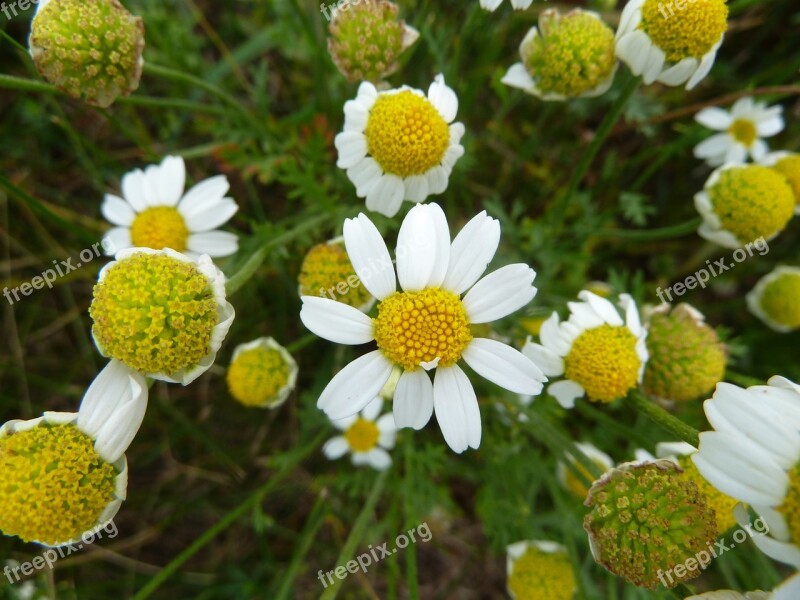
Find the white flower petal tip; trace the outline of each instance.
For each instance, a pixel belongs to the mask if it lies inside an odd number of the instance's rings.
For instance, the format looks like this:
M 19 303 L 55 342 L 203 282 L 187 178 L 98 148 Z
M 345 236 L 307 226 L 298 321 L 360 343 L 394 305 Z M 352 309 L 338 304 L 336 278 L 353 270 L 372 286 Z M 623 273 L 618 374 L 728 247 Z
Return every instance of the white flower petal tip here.
M 437 367 L 442 357 L 437 357 L 431 361 L 423 361 L 419 363 L 419 367 L 420 366 L 427 371 L 429 371 Z

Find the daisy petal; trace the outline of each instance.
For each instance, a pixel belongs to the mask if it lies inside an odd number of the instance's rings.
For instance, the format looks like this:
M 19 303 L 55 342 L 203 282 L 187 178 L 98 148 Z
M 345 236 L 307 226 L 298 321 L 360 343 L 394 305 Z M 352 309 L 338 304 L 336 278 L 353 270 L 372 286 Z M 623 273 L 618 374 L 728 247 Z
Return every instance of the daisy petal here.
M 431 194 L 441 194 L 447 189 L 448 181 L 448 173 L 443 167 L 439 166 L 432 168 L 425 174 L 428 180 L 429 192 Z
M 145 189 L 145 178 L 144 174 L 139 168 L 128 173 L 122 178 L 121 185 L 123 196 L 136 212 L 143 212 L 148 206 Z
M 501 80 L 503 84 L 528 92 L 534 87 L 535 83 L 528 71 L 522 63 L 514 63 L 508 70 Z
M 338 301 L 326 298 L 311 296 L 302 296 L 303 304 L 300 313 L 300 319 L 309 330 L 321 337 L 336 343 L 352 345 L 368 343 L 374 339 L 373 320 L 357 309 Z
M 472 286 L 483 274 L 498 248 L 500 237 L 500 222 L 486 215 L 486 211 L 482 211 L 467 223 L 452 242 L 449 265 L 442 286 L 456 294 L 461 294 Z
M 158 193 L 157 200 L 160 205 L 173 206 L 177 205 L 180 200 L 184 190 L 185 182 L 185 166 L 183 158 L 179 156 L 167 156 L 163 160 L 157 173 Z
M 388 174 L 384 174 L 369 188 L 366 194 L 366 205 L 367 209 L 375 211 L 388 217 L 393 217 L 399 210 L 405 195 L 405 187 L 402 179 L 396 175 Z
M 226 223 L 238 210 L 238 206 L 236 202 L 229 198 L 223 198 L 208 205 L 204 210 L 194 211 L 191 216 L 183 216 L 187 227 L 192 232 L 196 233 L 210 231 Z
M 187 241 L 187 248 L 192 251 L 202 254 L 207 254 L 212 257 L 223 257 L 235 254 L 238 250 L 238 236 L 233 233 L 222 231 L 209 231 L 190 235 Z
M 398 428 L 410 427 L 416 430 L 422 429 L 429 421 L 433 412 L 433 386 L 428 375 L 424 369 L 417 369 L 413 371 L 405 371 L 397 382 L 393 403 L 393 409 L 395 422 Z
M 349 446 L 344 436 L 337 436 L 327 441 L 323 446 L 322 450 L 324 454 L 328 459 L 333 460 L 338 459 L 348 452 Z
M 102 243 L 106 256 L 113 256 L 119 251 L 133 246 L 130 234 L 130 229 L 126 227 L 116 227 L 105 233 Z
M 711 129 L 720 131 L 724 131 L 728 129 L 732 123 L 732 118 L 729 112 L 723 109 L 715 107 L 701 109 L 694 117 L 697 122 Z
M 471 323 L 484 323 L 493 321 L 506 316 L 528 304 L 535 297 L 537 290 L 533 285 L 536 272 L 526 265 L 519 263 L 503 267 L 484 277 L 473 286 L 462 300 Z
M 469 447 L 478 448 L 481 437 L 481 424 L 480 413 L 476 395 L 468 378 L 458 366 L 454 366 L 447 368 L 438 368 L 436 373 L 433 387 L 434 409 L 436 417 L 448 446 L 457 453 L 461 453 Z
M 365 419 L 371 421 L 375 421 L 380 414 L 383 407 L 383 399 L 379 396 L 378 396 L 370 402 L 361 412 L 361 416 Z
M 346 131 L 336 135 L 334 142 L 338 153 L 337 167 L 347 169 L 353 167 L 366 157 L 367 153 L 367 145 L 366 138 L 361 132 L 351 131 Z
M 390 467 L 392 463 L 391 456 L 383 448 L 374 448 L 366 453 L 366 462 L 372 467 L 378 470 L 384 470 Z
M 563 380 L 554 383 L 549 386 L 547 390 L 548 394 L 554 397 L 561 406 L 566 409 L 572 409 L 576 399 L 585 396 L 585 390 L 576 382 L 569 380 Z
M 661 83 L 671 86 L 683 85 L 698 69 L 699 63 L 696 58 L 686 58 L 671 67 L 663 71 L 657 79 Z
M 395 292 L 396 288 L 396 280 L 394 267 L 384 240 L 375 226 L 367 216 L 362 213 L 356 219 L 346 219 L 343 228 L 343 235 L 347 252 L 354 269 L 359 278 L 369 292 L 378 300 L 382 300 Z
M 773 116 L 757 124 L 757 132 L 760 137 L 770 137 L 782 131 L 784 127 L 784 119 L 780 116 Z
M 351 181 L 356 187 L 356 193 L 358 197 L 365 197 L 370 190 L 378 181 L 381 178 L 383 171 L 374 159 L 370 157 L 367 157 L 351 168 L 347 169 L 347 174 Z
M 117 196 L 110 194 L 106 194 L 101 208 L 101 212 L 106 219 L 111 223 L 117 226 L 126 227 L 130 227 L 134 220 L 136 215 L 130 204 Z
M 628 65 L 628 66 L 635 75 L 641 75 L 644 69 L 649 53 L 649 49 L 652 45 L 646 33 L 640 30 L 635 30 L 625 34 L 617 41 L 616 48 L 616 53 L 619 58 Z
M 520 352 L 508 345 L 497 341 L 485 338 L 474 338 L 463 352 L 462 356 L 465 361 L 475 372 L 492 382 L 514 393 L 530 395 L 538 395 L 542 390 L 542 383 L 546 378 L 538 366 Z
M 445 84 L 444 76 L 439 73 L 435 78 L 428 91 L 428 98 L 447 123 L 451 122 L 455 119 L 458 108 L 458 99 L 454 91 Z
M 405 180 L 406 194 L 406 199 L 416 203 L 421 202 L 427 198 L 429 189 L 427 177 L 423 175 L 410 176 Z
M 390 377 L 393 366 L 384 356 L 380 350 L 376 350 L 354 360 L 337 373 L 323 391 L 318 400 L 317 405 L 331 419 L 341 419 L 356 413 L 363 409 L 378 394 Z
M 404 291 L 418 291 L 428 287 L 438 287 L 444 278 L 450 254 L 450 238 L 449 231 L 444 213 L 437 204 L 421 204 L 412 208 L 404 219 L 399 232 L 396 250 L 398 279 Z
M 563 375 L 564 371 L 564 363 L 562 358 L 544 346 L 530 341 L 530 336 L 524 345 L 521 352 L 535 364 L 540 368 L 544 375 L 551 377 L 555 377 Z
M 726 133 L 720 133 L 712 136 L 702 142 L 695 147 L 693 152 L 695 157 L 701 159 L 706 159 L 725 154 L 732 143 L 730 136 Z
M 178 205 L 179 212 L 186 218 L 191 218 L 197 214 L 201 213 L 224 198 L 230 187 L 227 178 L 223 175 L 219 175 L 200 182 L 188 190 Z

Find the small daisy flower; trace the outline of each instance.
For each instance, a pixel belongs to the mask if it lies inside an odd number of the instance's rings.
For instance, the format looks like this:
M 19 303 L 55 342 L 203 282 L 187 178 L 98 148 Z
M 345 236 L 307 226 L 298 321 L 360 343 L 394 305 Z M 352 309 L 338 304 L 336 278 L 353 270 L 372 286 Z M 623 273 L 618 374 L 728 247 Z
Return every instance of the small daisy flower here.
M 298 373 L 297 363 L 288 351 L 271 337 L 262 337 L 248 343 L 239 345 L 235 348 L 226 378 L 230 393 L 239 402 L 245 406 L 274 409 L 282 405 L 295 387 Z
M 397 238 L 397 279 L 387 247 L 374 224 L 364 215 L 344 221 L 344 238 L 348 254 L 361 281 L 378 301 L 378 314 L 373 320 L 354 308 L 326 298 L 304 296 L 300 317 L 306 327 L 316 334 L 337 343 L 356 345 L 376 341 L 379 348 L 357 359 L 340 371 L 323 391 L 317 405 L 333 420 L 354 414 L 374 398 L 389 379 L 395 364 L 403 369 L 394 394 L 393 411 L 398 427 L 423 428 L 435 413 L 446 442 L 457 453 L 480 446 L 481 420 L 476 394 L 467 376 L 457 364 L 462 358 L 478 374 L 517 394 L 539 394 L 545 379 L 538 367 L 512 347 L 491 339 L 472 336 L 470 325 L 495 321 L 530 303 L 537 291 L 532 284 L 536 273 L 525 264 L 511 264 L 481 278 L 499 245 L 500 224 L 482 212 L 468 222 L 451 244 L 448 225 L 442 209 L 436 203 L 414 206 L 403 221 Z M 437 369 L 433 383 L 426 371 Z M 402 291 L 395 289 L 398 278 Z
M 340 237 L 325 243 L 316 245 L 309 250 L 303 260 L 298 280 L 298 291 L 300 296 L 313 295 L 330 298 L 355 307 L 364 312 L 368 312 L 375 302 L 374 298 L 362 284 L 355 271 L 344 247 L 344 239 Z
M 784 129 L 781 105 L 768 107 L 766 103 L 756 102 L 751 98 L 745 97 L 736 101 L 730 112 L 716 107 L 706 108 L 694 115 L 697 122 L 711 129 L 723 132 L 712 136 L 695 147 L 694 152 L 695 157 L 706 160 L 707 164 L 716 168 L 726 163 L 744 163 L 749 155 L 756 162 L 763 161 L 769 148 L 762 138 L 772 137 Z
M 755 287 L 746 297 L 747 304 L 750 311 L 775 331 L 785 333 L 800 329 L 800 267 L 778 266 L 770 273 L 758 281 Z
M 577 588 L 573 567 L 566 549 L 563 545 L 548 540 L 531 540 L 517 542 L 507 547 L 507 590 L 512 600 L 528 600 L 538 598 L 545 598 L 549 600 L 571 600 Z
M 796 203 L 795 214 L 800 215 L 800 154 L 796 153 L 780 151 L 768 154 L 761 162 L 764 166 L 770 167 L 784 176 L 792 189 L 794 193 Z
M 168 156 L 158 165 L 151 165 L 144 170 L 136 169 L 122 177 L 122 198 L 112 194 L 106 194 L 101 210 L 104 217 L 116 227 L 108 231 L 107 236 L 116 250 L 134 247 L 150 248 L 158 250 L 169 248 L 195 258 L 204 253 L 212 257 L 225 257 L 238 251 L 238 238 L 236 234 L 214 230 L 229 220 L 239 210 L 235 201 L 225 195 L 229 189 L 227 178 L 221 175 L 204 180 L 184 193 L 185 177 L 185 165 L 182 157 Z
M 588 481 L 593 482 L 596 478 L 582 465 L 571 455 L 567 455 L 567 460 L 571 466 L 568 467 L 566 463 L 562 461 L 557 462 L 557 477 L 561 485 L 576 497 L 582 500 L 586 498 L 589 488 L 582 480 L 577 477 L 574 471 L 579 471 Z M 602 473 L 615 466 L 612 458 L 592 444 L 583 442 L 579 442 L 575 444 L 581 452 L 595 464 Z
M 629 294 L 620 294 L 619 301 L 625 315 L 625 322 L 610 301 L 585 290 L 577 295 L 583 302 L 569 302 L 570 318 L 562 323 L 555 311 L 540 329 L 540 344 L 527 341 L 522 352 L 540 367 L 547 377 L 565 376 L 563 380 L 549 385 L 548 391 L 564 408 L 572 409 L 576 399 L 587 395 L 590 401 L 608 403 L 625 396 L 640 383 L 648 357 L 645 340 L 647 334 L 641 323 L 635 302 Z
M 690 596 L 685 600 L 797 600 L 800 596 L 800 574 L 795 574 L 782 583 L 771 592 L 765 592 L 759 591 L 747 592 L 743 594 L 732 590 L 724 590 L 708 592 L 697 595 Z
M 522 61 L 511 66 L 501 81 L 507 85 L 518 88 L 546 100 L 565 100 L 570 98 L 599 96 L 607 91 L 611 86 L 618 64 L 615 54 L 614 33 L 596 13 L 575 9 L 564 15 L 552 8 L 542 12 L 537 27 L 531 28 L 520 45 L 519 51 Z
M 386 470 L 393 462 L 387 450 L 394 448 L 397 429 L 393 416 L 390 412 L 379 417 L 383 406 L 383 399 L 376 396 L 360 413 L 343 419 L 331 420 L 331 424 L 344 433 L 327 441 L 323 447 L 324 455 L 331 460 L 337 459 L 349 452 L 354 466 L 368 465 L 378 470 Z
M 12 420 L 0 427 L 0 527 L 3 533 L 52 547 L 65 545 L 96 532 L 115 516 L 126 496 L 127 484 L 127 463 L 124 454 L 141 425 L 147 405 L 147 384 L 143 377 L 130 371 L 122 363 L 112 360 L 98 375 L 87 390 L 77 413 L 45 412 L 42 417 L 28 421 Z
M 357 196 L 366 199 L 366 208 L 391 217 L 398 213 L 403 200 L 420 203 L 430 195 L 443 193 L 447 188 L 449 176 L 455 163 L 465 153 L 460 141 L 465 131 L 462 123 L 454 121 L 458 107 L 458 100 L 454 91 L 445 85 L 444 77 L 439 74 L 429 88 L 427 98 L 422 91 L 408 87 L 378 92 L 372 83 L 365 82 L 360 85 L 356 99 L 346 102 L 344 109 L 345 117 L 344 130 L 336 136 L 335 143 L 338 153 L 337 167 L 346 169 L 349 178 L 355 184 Z
M 92 335 L 101 354 L 121 361 L 134 370 L 155 379 L 187 385 L 207 370 L 212 364 L 234 318 L 234 309 L 226 300 L 225 277 L 207 255 L 196 260 L 169 249 L 132 248 L 118 252 L 114 260 L 102 269 L 93 291 L 93 298 L 89 311 L 93 320 Z
M 768 526 L 768 534 L 752 536 L 752 540 L 761 551 L 775 560 L 800 568 L 800 434 L 800 386 L 782 377 L 770 378 L 768 386 L 754 386 L 746 389 L 727 383 L 718 384 L 713 397 L 704 404 L 705 415 L 714 430 L 700 433 L 699 451 L 691 457 L 701 475 L 720 491 L 752 507 Z M 746 510 L 742 506 L 736 508 L 734 514 L 740 526 L 750 522 Z
M 481 7 L 489 11 L 495 11 L 504 0 L 480 0 Z M 523 10 L 529 8 L 533 2 L 533 0 L 511 0 L 512 7 L 516 10 Z
M 736 249 L 761 238 L 768 240 L 775 238 L 785 227 L 794 214 L 795 206 L 794 194 L 785 177 L 772 169 L 759 165 L 726 164 L 712 172 L 701 191 L 694 196 L 695 207 L 704 219 L 697 233 L 704 238 L 727 248 Z
M 727 28 L 728 7 L 725 0 L 700 0 L 688 3 L 680 10 L 672 11 L 668 4 L 659 0 L 632 0 L 624 6 L 616 36 L 616 52 L 618 57 L 627 64 L 633 73 L 642 76 L 645 85 L 657 81 L 668 86 L 678 86 L 686 84 L 686 89 L 693 89 L 710 71 Z

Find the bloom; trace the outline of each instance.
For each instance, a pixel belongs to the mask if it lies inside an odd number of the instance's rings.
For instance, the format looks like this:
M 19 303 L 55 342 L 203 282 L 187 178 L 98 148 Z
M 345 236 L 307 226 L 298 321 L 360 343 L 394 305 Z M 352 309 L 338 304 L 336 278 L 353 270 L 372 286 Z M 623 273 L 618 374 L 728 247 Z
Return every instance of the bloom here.
M 316 295 L 333 299 L 355 307 L 366 312 L 374 305 L 375 300 L 361 282 L 355 272 L 345 249 L 343 238 L 339 238 L 314 246 L 307 253 L 303 260 L 298 280 L 299 296 Z
M 796 574 L 790 577 L 769 593 L 760 591 L 748 592 L 743 594 L 730 590 L 724 590 L 702 593 L 702 594 L 690 596 L 685 600 L 795 600 L 800 597 L 800 574 Z
M 148 166 L 144 171 L 137 169 L 126 174 L 122 179 L 122 198 L 112 194 L 106 194 L 101 210 L 105 218 L 116 226 L 106 234 L 116 250 L 134 247 L 159 249 L 168 248 L 196 258 L 203 254 L 213 257 L 221 257 L 233 254 L 238 250 L 238 237 L 232 233 L 213 230 L 229 220 L 239 210 L 235 201 L 225 195 L 230 187 L 224 175 L 212 177 L 197 184 L 184 194 L 185 166 L 183 158 L 176 156 L 166 156 L 159 165 Z
M 232 396 L 244 406 L 276 408 L 283 404 L 296 385 L 298 370 L 297 364 L 289 352 L 271 337 L 262 337 L 248 343 L 238 345 L 234 350 L 231 362 L 226 377 L 229 390 Z
M 523 394 L 539 394 L 545 379 L 538 367 L 516 350 L 495 340 L 471 336 L 470 325 L 497 320 L 528 304 L 535 296 L 534 271 L 525 264 L 511 264 L 481 278 L 499 243 L 500 224 L 482 212 L 467 223 L 451 244 L 448 225 L 442 209 L 436 203 L 414 206 L 402 222 L 397 243 L 397 278 L 403 291 L 397 291 L 395 272 L 386 246 L 374 224 L 364 214 L 344 222 L 344 240 L 350 259 L 362 283 L 378 300 L 378 316 L 373 320 L 354 308 L 326 298 L 304 296 L 300 316 L 305 326 L 316 334 L 337 343 L 356 345 L 376 341 L 379 348 L 357 359 L 340 371 L 322 392 L 317 404 L 331 419 L 340 419 L 360 410 L 377 395 L 391 375 L 394 364 L 404 368 L 395 391 L 393 410 L 398 427 L 424 428 L 434 411 L 447 444 L 457 453 L 479 446 L 481 435 L 480 413 L 474 388 L 457 363 L 462 358 L 478 374 L 511 391 Z M 425 371 L 437 368 L 433 384 Z
M 571 600 L 577 588 L 572 565 L 565 547 L 555 542 L 544 540 L 519 541 L 507 547 L 507 590 L 513 600 L 526 600 L 534 598 L 546 598 L 550 600 Z
M 691 457 L 701 475 L 720 491 L 751 506 L 768 526 L 769 535 L 752 536 L 752 540 L 761 551 L 775 560 L 800 568 L 800 435 L 800 386 L 782 377 L 775 376 L 770 379 L 767 386 L 753 386 L 746 389 L 727 383 L 719 383 L 712 398 L 704 403 L 705 414 L 714 430 L 700 433 L 699 451 Z M 737 507 L 734 513 L 740 525 L 748 523 L 749 517 L 743 507 Z
M 101 354 L 119 360 L 132 369 L 155 379 L 187 385 L 211 366 L 234 318 L 234 308 L 226 301 L 224 276 L 207 255 L 195 260 L 169 249 L 159 250 L 133 248 L 118 252 L 114 260 L 102 269 L 93 291 L 93 298 L 89 311 L 93 320 L 92 335 Z
M 480 0 L 481 7 L 489 11 L 495 11 L 502 2 L 502 0 Z M 512 7 L 517 10 L 528 9 L 531 5 L 534 0 L 511 0 Z
M 781 232 L 793 215 L 795 208 L 794 194 L 785 177 L 770 168 L 759 165 L 746 165 L 726 164 L 712 172 L 701 191 L 694 196 L 695 207 L 704 219 L 697 232 L 701 237 L 725 247 L 735 249 L 760 238 L 771 240 Z
M 577 295 L 583 302 L 569 302 L 570 316 L 567 321 L 561 322 L 556 312 L 543 324 L 540 333 L 540 344 L 527 341 L 522 352 L 536 363 L 548 377 L 565 376 L 564 380 L 549 385 L 548 392 L 565 408 L 573 408 L 575 399 L 587 395 L 591 401 L 607 403 L 624 396 L 641 382 L 648 355 L 645 343 L 647 333 L 641 325 L 636 304 L 629 294 L 620 294 L 619 301 L 625 313 L 624 322 L 611 302 L 585 290 Z
M 800 214 L 800 154 L 788 152 L 781 151 L 768 154 L 761 162 L 764 166 L 770 167 L 784 176 L 792 189 L 794 193 L 796 202 L 795 214 Z
M 537 26 L 530 29 L 520 45 L 521 62 L 513 64 L 501 81 L 507 85 L 518 88 L 546 100 L 564 100 L 569 98 L 598 96 L 606 92 L 611 85 L 618 65 L 615 54 L 614 33 L 596 13 L 575 9 L 564 15 L 552 8 L 542 12 Z
M 695 147 L 694 152 L 695 157 L 705 160 L 710 166 L 715 167 L 728 163 L 743 163 L 749 154 L 755 162 L 763 161 L 769 148 L 762 138 L 771 137 L 783 130 L 782 106 L 767 107 L 766 103 L 754 102 L 752 98 L 744 97 L 735 102 L 730 112 L 716 107 L 702 109 L 695 116 L 695 120 L 708 128 L 723 132 L 712 136 Z
M 775 331 L 786 333 L 800 328 L 800 267 L 778 266 L 772 272 L 760 279 L 754 288 L 746 297 L 747 304 L 750 311 Z
M 454 121 L 458 107 L 458 100 L 454 91 L 445 85 L 444 77 L 439 74 L 429 88 L 427 98 L 422 91 L 405 86 L 398 89 L 378 92 L 372 83 L 365 82 L 360 85 L 356 98 L 347 102 L 344 108 L 345 117 L 344 130 L 334 138 L 338 156 L 337 166 L 346 170 L 349 178 L 355 184 L 357 196 L 366 198 L 366 208 L 391 217 L 397 213 L 404 199 L 414 202 L 423 202 L 430 194 L 439 194 L 445 191 L 452 168 L 465 151 L 460 142 L 465 130 L 463 124 Z
M 387 451 L 394 447 L 397 428 L 392 414 L 388 413 L 379 417 L 383 406 L 382 398 L 376 397 L 364 407 L 360 414 L 356 414 L 346 418 L 337 420 L 331 419 L 332 424 L 344 433 L 327 441 L 323 447 L 323 451 L 326 457 L 332 460 L 338 459 L 349 451 L 354 465 L 368 465 L 379 470 L 383 470 L 389 467 L 392 462 L 391 457 Z
M 586 480 L 592 482 L 597 478 L 572 456 L 568 454 L 566 458 L 570 466 L 561 460 L 557 464 L 557 477 L 562 486 L 578 498 L 585 499 L 590 487 L 575 475 L 575 471 L 580 472 Z M 575 444 L 582 453 L 603 473 L 614 466 L 614 460 L 591 443 L 580 442 Z
M 42 417 L 28 421 L 12 420 L 0 427 L 0 501 L 4 509 L 0 512 L 0 529 L 6 534 L 53 547 L 67 544 L 98 530 L 114 517 L 126 496 L 127 482 L 127 464 L 124 454 L 141 425 L 147 404 L 147 385 L 143 377 L 132 372 L 119 362 L 112 360 L 98 375 L 86 391 L 78 413 L 45 412 Z
M 728 8 L 725 0 L 709 0 L 686 3 L 683 9 L 667 14 L 663 3 L 659 0 L 632 0 L 624 6 L 616 36 L 616 52 L 618 57 L 627 64 L 634 74 L 642 76 L 644 83 L 649 84 L 655 81 L 671 86 L 686 85 L 686 89 L 693 89 L 710 71 L 728 26 L 727 22 Z

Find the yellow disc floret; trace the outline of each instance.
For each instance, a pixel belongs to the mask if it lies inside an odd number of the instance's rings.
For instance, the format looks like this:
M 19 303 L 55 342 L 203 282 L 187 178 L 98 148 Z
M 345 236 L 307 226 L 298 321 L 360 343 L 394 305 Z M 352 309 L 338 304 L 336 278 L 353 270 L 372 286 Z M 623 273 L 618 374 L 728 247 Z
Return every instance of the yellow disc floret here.
M 762 310 L 770 319 L 783 326 L 792 329 L 800 328 L 800 270 L 794 271 L 784 271 L 766 284 L 759 299 L 759 303 Z
M 281 352 L 277 349 L 257 347 L 240 353 L 232 362 L 227 373 L 227 381 L 229 389 L 233 397 L 245 406 L 267 406 L 279 399 L 279 393 L 288 384 L 290 368 Z
M 641 361 L 636 350 L 637 339 L 628 328 L 621 326 L 613 326 L 605 324 L 585 331 L 575 339 L 569 352 L 565 359 L 565 377 L 581 385 L 586 392 L 589 399 L 593 401 L 610 402 L 626 395 L 638 383 Z
M 697 487 L 700 493 L 705 497 L 707 505 L 715 512 L 718 529 L 720 533 L 723 533 L 731 528 L 736 522 L 733 514 L 733 510 L 738 503 L 738 501 L 724 494 L 718 490 L 705 479 L 699 472 L 689 455 L 678 457 L 678 464 L 684 470 L 683 477 L 693 482 Z
M 437 288 L 429 288 L 419 292 L 397 292 L 381 301 L 378 306 L 378 315 L 375 320 L 375 336 L 378 346 L 391 361 L 409 370 L 413 370 L 423 362 L 430 363 L 439 358 L 439 366 L 450 366 L 456 363 L 472 338 L 465 309 L 459 297 L 451 292 Z
M 423 174 L 441 163 L 450 142 L 449 128 L 445 120 L 429 100 L 423 96 L 408 90 L 380 95 L 371 109 L 365 131 L 368 152 L 385 172 L 404 178 L 410 176 Z
M 793 215 L 795 206 L 794 195 L 785 178 L 774 170 L 767 167 L 756 165 L 746 165 L 725 170 L 721 172 L 716 183 L 708 189 L 711 204 L 724 229 L 730 232 L 743 244 L 756 240 L 763 237 L 768 239 L 782 231 Z
M 800 462 L 792 470 L 788 472 L 790 485 L 783 502 L 777 509 L 783 516 L 786 521 L 790 534 L 791 541 L 795 544 L 800 543 Z
M 738 142 L 739 142 L 746 147 L 750 147 L 756 139 L 757 135 L 757 130 L 755 124 L 750 119 L 735 119 L 728 129 L 728 133 Z
M 184 219 L 180 213 L 173 207 L 160 206 L 149 208 L 138 214 L 131 226 L 131 239 L 134 247 L 158 249 L 170 248 L 179 252 L 186 250 L 189 232 Z
M 299 278 L 299 287 L 300 295 L 308 295 L 326 297 L 333 299 L 357 308 L 365 307 L 371 301 L 371 294 L 362 284 L 355 272 L 345 248 L 340 243 L 323 243 L 315 246 L 309 250 L 302 263 Z
M 349 426 L 344 435 L 352 451 L 357 452 L 368 452 L 377 446 L 380 436 L 380 432 L 377 424 L 373 421 L 359 417 L 353 424 Z
M 211 350 L 212 333 L 219 320 L 216 301 L 208 278 L 197 270 L 194 265 L 166 255 L 137 253 L 112 265 L 95 288 L 90 314 L 94 322 L 92 333 L 98 345 L 105 354 L 142 373 L 159 373 L 172 375 L 183 369 L 195 367 Z
M 642 18 L 639 27 L 645 31 L 654 44 L 666 54 L 667 61 L 676 63 L 690 57 L 699 59 L 709 52 L 721 39 L 727 29 L 728 6 L 724 0 L 699 0 L 684 3 L 684 8 L 672 10 L 668 14 L 664 8 L 665 3 L 660 0 L 646 0 L 641 8 Z
M 795 195 L 796 204 L 800 205 L 800 154 L 789 154 L 776 162 L 772 168 L 782 174 L 787 180 Z
M 532 600 L 536 599 L 549 600 L 572 600 L 576 586 L 573 569 L 568 557 L 562 553 L 548 553 L 533 546 L 529 546 L 525 552 L 514 562 L 512 570 L 508 578 L 508 588 L 517 600 Z
M 30 430 L 15 433 L 0 439 L 0 528 L 6 535 L 16 535 L 26 541 L 36 541 L 50 545 L 56 545 L 76 539 L 96 526 L 105 509 L 114 499 L 116 470 L 96 452 L 91 438 L 71 425 L 40 425 Z

